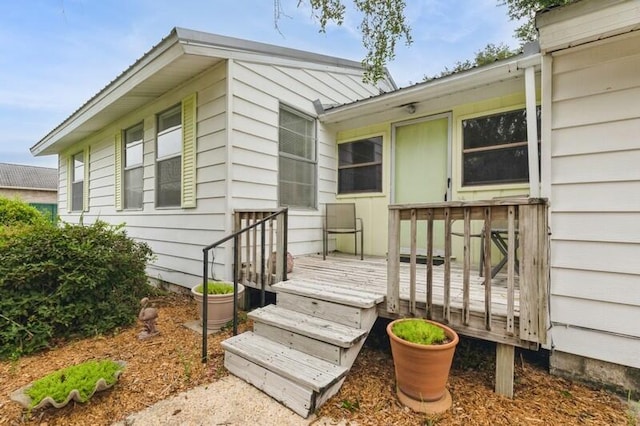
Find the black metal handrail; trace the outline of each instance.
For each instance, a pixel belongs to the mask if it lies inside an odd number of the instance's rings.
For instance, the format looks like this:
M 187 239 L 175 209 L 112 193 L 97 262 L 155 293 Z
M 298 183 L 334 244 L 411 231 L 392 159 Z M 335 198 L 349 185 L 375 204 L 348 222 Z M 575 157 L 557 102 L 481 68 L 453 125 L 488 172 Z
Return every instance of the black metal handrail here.
M 288 208 L 283 208 L 266 217 L 219 240 L 203 248 L 203 309 L 202 316 L 203 320 L 202 329 L 202 362 L 207 363 L 207 331 L 208 311 L 207 307 L 208 299 L 208 281 L 209 269 L 208 264 L 209 256 L 209 252 L 224 243 L 232 239 L 234 242 L 233 250 L 234 254 L 233 275 L 234 298 L 233 299 L 233 335 L 237 335 L 238 316 L 237 318 L 238 278 L 239 251 L 240 249 L 239 238 L 242 234 L 259 226 L 261 226 L 261 306 L 265 305 L 265 223 L 275 218 L 280 215 L 283 215 L 282 229 L 277 230 L 283 233 L 283 281 L 287 280 L 287 239 L 288 217 Z

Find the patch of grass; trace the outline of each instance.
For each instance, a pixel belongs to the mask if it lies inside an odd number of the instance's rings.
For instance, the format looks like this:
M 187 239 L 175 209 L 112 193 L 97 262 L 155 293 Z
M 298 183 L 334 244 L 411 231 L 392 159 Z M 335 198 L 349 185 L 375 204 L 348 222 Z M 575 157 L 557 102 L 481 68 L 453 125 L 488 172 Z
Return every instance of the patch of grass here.
M 49 396 L 59 403 L 64 401 L 72 390 L 77 389 L 81 398 L 81 402 L 85 402 L 92 394 L 99 379 L 104 379 L 109 386 L 117 381 L 115 374 L 124 368 L 121 365 L 111 360 L 96 361 L 92 360 L 56 371 L 34 382 L 32 386 L 26 393 L 31 399 L 31 406 L 34 407 L 40 403 L 45 397 Z
M 341 408 L 344 408 L 352 412 L 358 411 L 360 407 L 358 399 L 352 402 L 348 400 L 343 400 L 341 404 Z
M 228 294 L 233 293 L 233 285 L 225 282 L 213 281 L 209 281 L 207 284 L 207 294 Z M 200 284 L 194 288 L 194 291 L 198 293 L 203 294 L 203 284 Z
M 414 343 L 426 345 L 441 344 L 447 339 L 443 328 L 420 319 L 408 319 L 410 320 L 401 321 L 393 325 L 392 332 L 398 337 L 404 340 Z

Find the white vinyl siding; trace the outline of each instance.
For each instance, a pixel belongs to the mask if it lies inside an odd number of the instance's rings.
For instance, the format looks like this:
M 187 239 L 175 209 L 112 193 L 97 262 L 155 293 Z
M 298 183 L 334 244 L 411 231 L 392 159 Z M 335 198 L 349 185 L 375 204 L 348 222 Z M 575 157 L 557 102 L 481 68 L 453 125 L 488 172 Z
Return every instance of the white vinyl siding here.
M 87 224 L 98 219 L 115 224 L 126 223 L 127 234 L 149 244 L 157 259 L 148 265 L 147 271 L 150 277 L 189 287 L 201 281 L 203 247 L 227 235 L 230 230 L 233 209 L 274 209 L 278 207 L 278 114 L 280 101 L 310 116 L 316 115 L 312 102 L 318 99 L 324 104 L 341 103 L 378 94 L 377 88 L 362 83 L 360 74 L 356 70 L 310 64 L 311 68 L 276 66 L 247 62 L 230 61 L 221 63 L 116 121 L 82 141 L 82 146 L 91 145 L 90 202 L 82 220 Z M 191 162 L 195 202 L 190 209 L 187 198 L 187 179 L 186 142 L 182 152 L 182 199 L 179 208 L 156 209 L 156 153 L 157 114 L 181 103 L 183 107 L 183 142 L 187 132 L 186 107 L 191 96 L 193 100 L 194 157 Z M 119 170 L 124 170 L 123 158 L 118 159 L 114 135 L 141 122 L 144 128 L 143 157 L 143 202 L 141 210 L 117 210 Z M 317 131 L 317 204 L 335 201 L 337 156 L 334 134 L 318 124 Z M 289 250 L 294 254 L 319 252 L 321 247 L 321 213 L 318 209 L 290 210 L 289 229 Z M 230 278 L 229 250 L 221 248 L 216 250 L 214 268 L 218 277 Z M 60 203 L 64 206 L 68 198 L 68 168 L 65 156 L 60 168 Z M 78 222 L 79 215 L 63 215 L 63 220 Z M 322 93 L 331 87 L 335 88 L 329 97 Z M 233 74 L 227 79 L 227 67 L 232 68 Z
M 640 333 L 636 325 L 640 314 L 640 170 L 640 102 L 640 35 L 615 38 L 554 54 L 553 70 L 551 165 L 551 311 L 553 344 L 556 350 L 633 367 L 640 368 Z
M 281 104 L 288 105 L 309 116 L 315 116 L 313 102 L 317 100 L 326 105 L 345 103 L 379 94 L 378 88 L 363 83 L 361 75 L 357 70 L 320 67 L 316 66 L 275 66 L 238 60 L 232 62 L 230 87 L 234 95 L 230 102 L 232 127 L 230 131 L 230 209 L 274 209 L 278 207 L 279 131 L 278 126 L 279 108 Z M 289 210 L 289 250 L 293 255 L 319 252 L 322 247 L 322 204 L 335 201 L 337 184 L 337 148 L 334 132 L 318 122 L 317 129 L 316 209 L 301 209 L 293 208 Z
M 84 213 L 83 221 L 88 224 L 98 219 L 115 224 L 126 223 L 127 234 L 149 244 L 157 259 L 148 265 L 147 272 L 149 276 L 187 287 L 194 285 L 201 281 L 203 247 L 226 235 L 225 158 L 225 109 L 226 89 L 224 67 L 217 67 L 109 126 L 86 141 L 91 144 L 90 209 Z M 196 102 L 197 113 L 194 118 L 196 133 L 196 139 L 193 165 L 195 166 L 197 206 L 192 208 L 155 209 L 156 114 L 190 98 Z M 143 183 L 143 204 L 141 209 L 117 211 L 115 206 L 117 173 L 114 135 L 143 121 L 144 128 Z M 216 252 L 215 269 L 223 277 L 224 248 Z M 66 182 L 67 169 L 65 160 L 60 170 L 61 182 Z M 66 185 L 60 190 L 60 203 L 67 203 Z M 63 221 L 78 222 L 78 215 L 63 215 Z

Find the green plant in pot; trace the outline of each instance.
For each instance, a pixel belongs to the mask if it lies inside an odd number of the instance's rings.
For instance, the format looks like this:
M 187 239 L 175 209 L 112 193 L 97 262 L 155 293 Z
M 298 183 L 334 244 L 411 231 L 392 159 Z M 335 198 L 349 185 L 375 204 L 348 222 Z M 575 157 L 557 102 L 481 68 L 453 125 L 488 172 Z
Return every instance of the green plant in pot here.
M 233 283 L 222 281 L 208 281 L 207 286 L 207 330 L 220 330 L 225 324 L 233 319 Z M 199 319 L 202 324 L 203 318 L 202 319 L 203 308 L 203 284 L 199 284 L 192 288 L 191 292 L 197 304 Z M 238 299 L 241 300 L 244 293 L 244 286 L 238 283 Z
M 459 340 L 457 333 L 449 327 L 427 319 L 409 318 L 392 321 L 387 327 L 387 333 L 390 340 L 395 369 L 398 396 L 401 402 L 416 411 L 431 413 L 443 412 L 451 407 L 451 397 L 446 386 L 456 346 Z

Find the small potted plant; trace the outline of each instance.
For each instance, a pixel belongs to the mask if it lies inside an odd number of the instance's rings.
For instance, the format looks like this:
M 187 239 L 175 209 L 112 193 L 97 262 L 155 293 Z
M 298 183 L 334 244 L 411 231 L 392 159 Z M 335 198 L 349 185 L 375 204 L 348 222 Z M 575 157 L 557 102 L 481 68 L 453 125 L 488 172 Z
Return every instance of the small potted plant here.
M 387 330 L 390 340 L 395 369 L 398 396 L 401 402 L 416 411 L 435 413 L 446 411 L 451 405 L 451 396 L 446 389 L 446 385 L 456 346 L 459 340 L 457 333 L 449 327 L 430 320 L 415 318 L 397 319 L 388 324 Z
M 232 283 L 221 281 L 208 281 L 207 286 L 207 330 L 218 330 L 228 322 L 233 319 L 233 294 L 234 288 Z M 203 283 L 192 288 L 191 292 L 197 304 L 200 323 L 202 325 L 203 299 Z M 244 286 L 238 283 L 238 299 L 241 300 L 244 292 Z
M 94 393 L 113 387 L 126 364 L 122 361 L 100 360 L 102 361 L 92 360 L 56 371 L 12 393 L 10 398 L 29 410 L 42 408 L 51 405 L 57 408 L 61 408 L 65 406 L 72 400 L 84 403 L 90 399 Z

